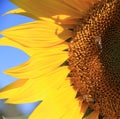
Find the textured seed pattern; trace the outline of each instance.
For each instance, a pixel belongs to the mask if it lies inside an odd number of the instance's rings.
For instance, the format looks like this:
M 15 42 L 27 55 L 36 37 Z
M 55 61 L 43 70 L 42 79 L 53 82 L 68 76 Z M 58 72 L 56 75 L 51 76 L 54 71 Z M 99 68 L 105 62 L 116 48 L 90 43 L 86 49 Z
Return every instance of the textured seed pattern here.
M 91 101 L 85 100 L 88 105 L 93 109 L 99 111 L 102 116 L 106 119 L 120 119 L 120 0 L 101 0 L 103 1 L 97 3 L 89 12 L 90 13 L 85 16 L 84 16 L 82 20 L 80 20 L 80 24 L 75 27 L 74 31 L 74 35 L 69 45 L 69 60 L 68 58 L 69 66 L 70 70 L 71 82 L 74 88 L 77 92 L 77 97 L 82 96 L 84 97 L 88 95 L 92 101 L 95 103 L 91 103 Z

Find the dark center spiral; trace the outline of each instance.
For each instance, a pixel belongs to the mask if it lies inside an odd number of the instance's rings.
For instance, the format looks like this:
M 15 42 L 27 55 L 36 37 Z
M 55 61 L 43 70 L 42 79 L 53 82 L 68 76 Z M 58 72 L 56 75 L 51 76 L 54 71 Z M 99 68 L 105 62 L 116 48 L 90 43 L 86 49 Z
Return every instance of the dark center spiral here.
M 74 32 L 74 36 L 71 41 L 69 47 L 69 67 L 71 71 L 70 74 L 71 78 L 71 82 L 74 88 L 77 92 L 77 97 L 83 97 L 84 102 L 88 104 L 92 109 L 99 111 L 102 116 L 106 119 L 120 119 L 120 1 L 118 0 L 101 0 L 103 1 L 97 3 L 89 12 L 80 22 L 81 23 L 75 27 Z

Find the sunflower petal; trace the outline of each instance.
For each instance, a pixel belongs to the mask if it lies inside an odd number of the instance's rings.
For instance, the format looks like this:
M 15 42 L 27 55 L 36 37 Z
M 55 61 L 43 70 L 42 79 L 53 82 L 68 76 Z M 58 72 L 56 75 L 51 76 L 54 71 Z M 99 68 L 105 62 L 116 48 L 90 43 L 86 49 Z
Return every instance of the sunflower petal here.
M 48 47 L 53 46 L 59 44 L 63 42 L 67 39 L 71 37 L 72 35 L 71 31 L 67 30 L 60 26 L 55 24 L 54 22 L 47 21 L 43 21 L 42 20 L 38 21 L 32 22 L 18 26 L 2 31 L 1 34 L 2 34 L 6 37 L 23 46 L 24 47 L 37 48 L 44 47 Z
M 16 95 L 20 88 L 21 87 L 17 88 L 16 88 L 9 90 L 1 92 L 0 93 L 0 99 L 2 99 L 11 98 L 11 97 Z
M 32 56 L 32 55 L 37 53 L 35 52 L 39 52 L 38 51 L 32 48 L 27 48 L 23 46 L 21 46 L 21 45 L 17 43 L 12 40 L 8 39 L 10 38 L 3 37 L 1 38 L 0 39 L 0 46 L 9 46 L 17 48 L 21 50 L 21 49 L 25 52 L 30 56 Z
M 20 79 L 8 85 L 0 90 L 0 99 L 6 98 L 10 98 L 11 96 L 16 95 L 18 90 L 27 82 L 27 79 Z
M 41 17 L 45 17 L 52 18 L 54 16 L 58 15 L 58 16 L 62 15 L 73 16 L 78 16 L 79 14 L 79 12 L 73 8 L 69 7 L 69 6 L 64 4 L 63 1 L 53 0 L 33 0 L 35 1 L 27 0 L 23 1 L 25 0 L 10 0 L 21 8 L 31 13 L 32 13 L 36 16 Z M 49 13 L 48 11 L 49 9 Z
M 32 56 L 31 59 L 24 63 L 14 68 L 9 69 L 4 72 L 6 73 L 17 78 L 23 78 L 24 76 L 25 80 L 27 78 L 33 78 L 37 77 L 36 78 L 43 75 L 47 75 L 49 72 L 53 71 L 66 61 L 68 57 L 68 53 L 64 51 L 58 51 L 54 49 L 55 50 L 50 52 L 52 52 L 51 54 L 47 52 L 42 51 L 44 52 L 43 53 Z
M 64 2 L 65 3 L 71 7 L 75 9 L 81 13 L 82 15 L 82 16 L 87 12 L 88 12 L 89 9 L 97 2 L 99 1 L 97 0 L 72 0 L 66 1 L 68 0 L 63 0 Z
M 27 79 L 20 79 L 8 85 L 0 90 L 0 92 L 1 92 L 13 89 L 13 88 L 17 88 L 22 86 L 26 83 Z
M 50 72 L 52 73 L 47 76 L 40 77 L 36 79 L 29 79 L 19 92 L 16 94 L 18 95 L 16 95 L 11 98 L 7 100 L 7 103 L 19 103 L 32 102 L 41 100 L 46 98 L 47 95 L 47 100 L 48 98 L 47 94 L 48 95 L 56 95 L 56 91 L 63 85 L 67 76 L 69 72 L 69 69 L 66 67 L 63 67 L 56 69 L 56 71 Z
M 80 18 L 84 15 L 85 15 L 88 10 L 97 2 L 100 0 L 68 0 L 70 1 L 64 0 L 60 0 L 62 1 L 56 0 L 33 0 L 35 1 L 27 0 L 16 0 L 18 1 L 14 0 L 10 0 L 21 8 L 28 12 L 28 13 L 32 13 L 32 15 L 26 15 L 36 19 L 47 18 L 54 19 L 56 22 L 64 24 L 67 24 L 72 21 L 73 22 L 72 26 L 73 28 L 74 24 L 76 24 L 79 19 Z M 32 7 L 31 5 L 32 3 Z M 48 11 L 49 9 L 49 13 Z
M 20 8 L 16 8 L 18 9 L 14 9 L 9 11 L 2 15 L 13 14 L 15 14 L 22 15 L 36 19 L 39 19 L 31 13 L 29 13 L 26 11 Z
M 59 23 L 60 22 L 64 25 L 72 28 L 75 27 L 76 24 L 79 24 L 80 20 L 80 18 L 81 18 L 86 14 L 88 14 L 86 13 L 90 10 L 89 9 L 93 7 L 95 3 L 96 3 L 101 0 L 68 0 L 70 1 L 66 0 L 62 0 L 64 3 L 65 4 L 70 7 L 77 10 L 78 12 L 79 10 L 79 17 L 76 18 L 76 17 L 71 18 L 66 16 L 62 18 L 62 16 L 59 16 L 59 20 L 58 18 L 53 20 L 55 20 L 55 21 Z
M 41 119 L 44 117 L 46 119 L 72 119 L 74 118 L 72 117 L 76 117 L 73 119 L 80 119 L 82 118 L 79 118 L 78 114 L 80 112 L 79 108 L 80 109 L 79 101 L 76 99 L 75 98 L 76 93 L 72 87 L 71 88 L 70 83 L 67 79 L 63 86 L 61 87 L 56 91 L 56 95 L 49 95 L 47 98 L 47 100 L 44 100 L 36 109 L 31 115 L 29 119 L 34 119 L 32 118 Z M 77 113 L 77 118 L 76 116 Z M 39 116 L 38 114 L 39 112 Z

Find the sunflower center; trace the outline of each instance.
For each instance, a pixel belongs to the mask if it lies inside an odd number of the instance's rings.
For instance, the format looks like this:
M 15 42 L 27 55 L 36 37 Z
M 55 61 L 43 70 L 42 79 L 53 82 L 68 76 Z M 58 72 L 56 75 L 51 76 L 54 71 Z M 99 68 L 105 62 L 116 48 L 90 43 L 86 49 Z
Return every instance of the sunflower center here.
M 77 97 L 82 97 L 84 102 L 88 104 L 92 109 L 99 111 L 102 116 L 106 117 L 110 117 L 116 119 L 120 116 L 120 62 L 120 1 L 118 0 L 102 0 L 104 1 L 100 2 L 94 6 L 86 16 L 81 20 L 79 26 L 78 24 L 74 30 L 74 35 L 70 43 L 69 48 L 69 67 L 71 71 L 70 74 L 71 78 L 71 82 L 74 88 L 77 92 Z

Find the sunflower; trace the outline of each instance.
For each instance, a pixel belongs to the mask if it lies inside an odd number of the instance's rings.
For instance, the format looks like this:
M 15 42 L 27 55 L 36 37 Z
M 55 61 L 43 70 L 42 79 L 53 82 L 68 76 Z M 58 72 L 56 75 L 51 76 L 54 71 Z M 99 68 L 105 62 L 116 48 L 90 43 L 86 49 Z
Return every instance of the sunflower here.
M 7 29 L 1 32 L 4 37 L 0 41 L 0 45 L 7 45 L 16 47 L 21 49 L 29 55 L 30 59 L 26 62 L 14 68 L 9 69 L 4 72 L 14 77 L 18 78 L 18 80 L 0 90 L 0 99 L 7 99 L 6 103 L 18 104 L 23 103 L 28 103 L 38 101 L 42 101 L 29 117 L 29 119 L 83 119 L 102 119 L 100 118 L 109 119 L 120 119 L 120 1 L 118 0 L 48 0 L 10 0 L 15 4 L 20 7 L 10 11 L 6 14 L 18 14 L 27 16 L 35 19 L 34 21 Z

